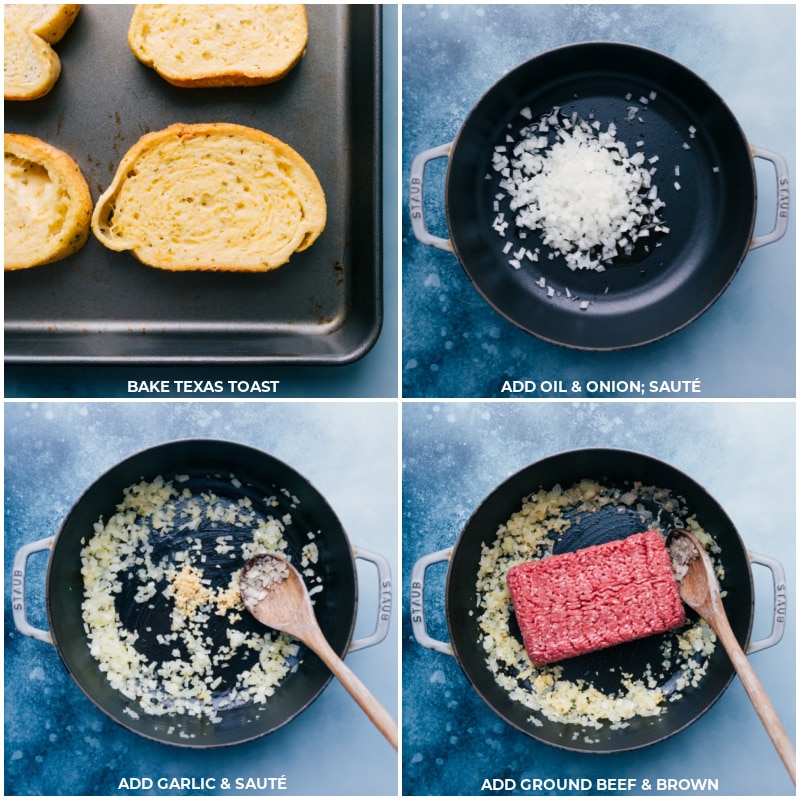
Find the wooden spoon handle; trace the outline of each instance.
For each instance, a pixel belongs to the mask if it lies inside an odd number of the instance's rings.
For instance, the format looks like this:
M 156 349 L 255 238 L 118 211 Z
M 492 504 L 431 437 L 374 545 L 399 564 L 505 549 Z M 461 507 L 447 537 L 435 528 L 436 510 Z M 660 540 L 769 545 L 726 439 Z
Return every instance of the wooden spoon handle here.
M 795 750 L 773 706 L 750 663 L 735 637 L 725 617 L 723 622 L 717 620 L 716 631 L 754 707 L 781 759 L 789 772 L 792 781 L 796 786 L 796 757 Z
M 306 643 L 319 656 L 395 749 L 398 750 L 398 728 L 396 723 L 390 715 L 370 692 L 362 682 L 342 660 L 330 646 L 324 636 L 315 636 L 306 639 Z

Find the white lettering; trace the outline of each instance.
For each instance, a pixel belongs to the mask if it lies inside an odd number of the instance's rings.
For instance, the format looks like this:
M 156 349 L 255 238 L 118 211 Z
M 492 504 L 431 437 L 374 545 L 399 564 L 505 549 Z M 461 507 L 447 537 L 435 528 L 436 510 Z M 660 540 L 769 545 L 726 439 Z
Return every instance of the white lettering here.
M 196 393 L 200 394 L 209 393 L 220 393 L 225 389 L 221 380 L 214 381 L 206 380 L 174 380 L 173 382 L 177 391 L 185 393 Z
M 633 778 L 596 778 L 596 789 L 599 791 L 631 791 L 636 788 L 637 779 Z
M 147 790 L 152 788 L 153 784 L 152 778 L 147 778 L 132 777 L 128 778 L 122 778 L 117 789 L 140 790 Z
M 656 782 L 656 787 L 658 791 L 682 791 L 680 792 L 718 791 L 718 779 L 706 778 L 676 779 L 674 778 L 659 778 Z
M 228 384 L 231 392 L 236 392 L 241 394 L 260 393 L 273 393 L 277 391 L 280 381 L 276 380 L 269 380 L 255 381 L 251 382 L 246 380 L 228 380 Z
M 634 380 L 589 380 L 586 385 L 586 392 L 593 394 L 644 394 L 644 386 L 642 381 Z
M 235 789 L 258 790 L 274 789 L 283 790 L 287 790 L 287 780 L 285 774 L 279 777 L 243 778 L 235 778 L 234 785 Z
M 523 778 L 520 782 L 520 789 L 527 792 L 579 791 L 588 792 L 593 788 L 592 780 L 588 778 L 540 779 L 542 778 Z
M 127 385 L 127 389 L 128 393 L 168 393 L 170 390 L 170 382 L 167 380 L 154 380 L 146 381 L 128 380 Z
M 518 380 L 508 381 L 508 380 L 503 383 L 501 393 L 530 393 L 536 391 L 537 385 L 535 381 L 529 380 Z
M 679 393 L 683 392 L 696 394 L 701 393 L 701 382 L 699 378 L 691 380 L 661 380 L 663 381 L 651 380 L 649 383 L 649 391 L 652 393 Z
M 195 791 L 214 790 L 216 787 L 216 778 L 177 777 L 171 778 L 162 777 L 157 779 L 157 788 L 162 789 L 184 791 Z

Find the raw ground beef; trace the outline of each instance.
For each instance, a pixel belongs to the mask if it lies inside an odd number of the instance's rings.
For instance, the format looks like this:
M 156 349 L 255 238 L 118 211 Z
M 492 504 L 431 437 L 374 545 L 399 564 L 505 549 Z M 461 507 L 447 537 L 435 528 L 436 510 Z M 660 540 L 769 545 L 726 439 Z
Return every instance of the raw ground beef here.
M 534 665 L 539 666 L 669 630 L 685 622 L 685 613 L 664 540 L 657 531 L 648 531 L 619 540 L 514 566 L 507 574 L 507 582 L 526 651 Z

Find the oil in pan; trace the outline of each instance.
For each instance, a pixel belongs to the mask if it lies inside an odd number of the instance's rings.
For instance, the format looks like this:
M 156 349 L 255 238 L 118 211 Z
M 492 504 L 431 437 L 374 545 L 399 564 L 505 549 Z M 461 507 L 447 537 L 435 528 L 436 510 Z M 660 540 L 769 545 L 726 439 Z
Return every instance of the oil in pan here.
M 217 724 L 227 708 L 264 703 L 302 658 L 302 647 L 284 633 L 266 632 L 244 610 L 239 593 L 237 570 L 256 552 L 286 553 L 297 563 L 315 594 L 324 588 L 313 564 L 317 561 L 316 531 L 295 531 L 290 511 L 275 498 L 264 498 L 235 478 L 182 475 L 166 480 L 143 481 L 126 488 L 116 514 L 99 524 L 81 552 L 85 596 L 82 608 L 90 649 L 110 683 L 132 702 L 124 711 L 131 717 L 140 713 L 170 716 L 180 736 L 184 717 L 205 718 Z

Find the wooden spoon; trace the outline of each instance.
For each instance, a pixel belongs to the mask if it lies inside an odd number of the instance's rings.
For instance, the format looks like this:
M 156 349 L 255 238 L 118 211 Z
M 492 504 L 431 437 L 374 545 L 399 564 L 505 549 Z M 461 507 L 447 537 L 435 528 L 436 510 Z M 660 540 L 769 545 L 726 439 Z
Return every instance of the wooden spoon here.
M 299 572 L 284 558 L 271 554 L 259 554 L 251 558 L 241 570 L 239 578 L 242 597 L 246 608 L 258 621 L 271 628 L 289 633 L 304 643 L 319 656 L 384 735 L 394 748 L 398 749 L 398 732 L 396 723 L 354 673 L 342 661 L 329 644 L 318 624 L 306 586 Z
M 779 719 L 775 710 L 738 642 L 727 618 L 713 566 L 704 548 L 693 534 L 685 530 L 673 530 L 666 539 L 675 563 L 676 549 L 684 554 L 679 560 L 686 566 L 686 574 L 678 581 L 681 599 L 693 609 L 713 628 L 726 651 L 753 705 L 790 775 L 795 786 L 796 757 L 794 748 Z

